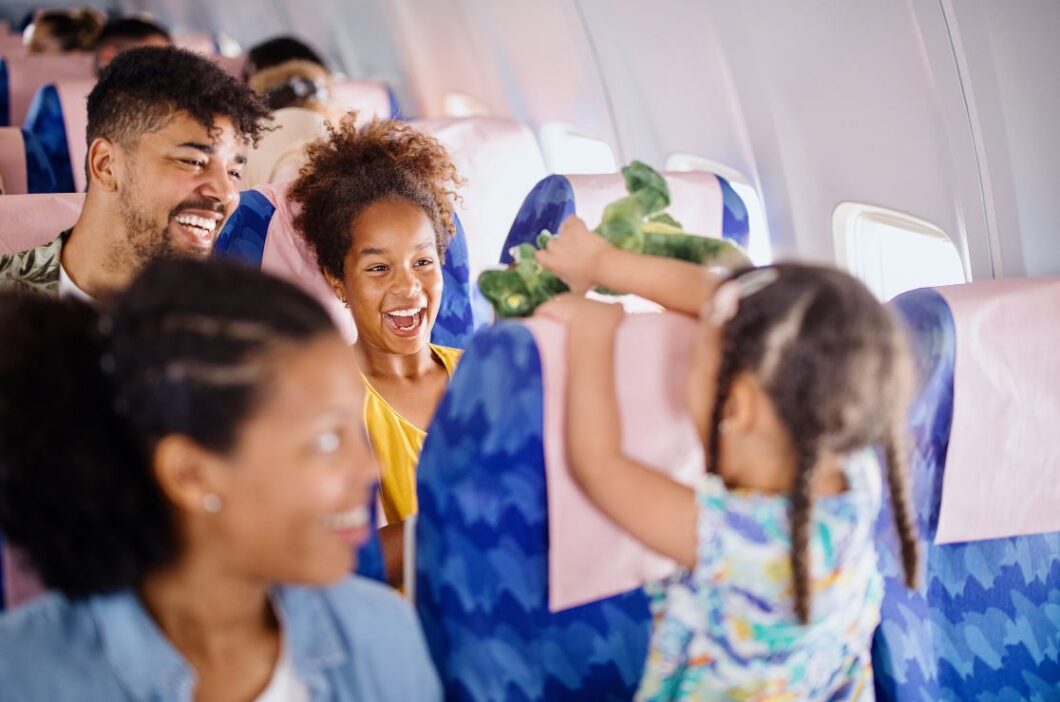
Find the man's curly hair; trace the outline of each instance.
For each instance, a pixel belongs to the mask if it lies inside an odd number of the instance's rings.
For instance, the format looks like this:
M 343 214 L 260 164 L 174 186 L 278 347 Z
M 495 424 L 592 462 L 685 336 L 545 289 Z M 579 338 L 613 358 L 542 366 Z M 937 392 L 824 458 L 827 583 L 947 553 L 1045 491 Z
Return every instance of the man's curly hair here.
M 352 245 L 351 224 L 374 202 L 391 199 L 404 199 L 421 208 L 430 220 L 435 231 L 439 256 L 444 257 L 450 239 L 455 233 L 452 201 L 458 197 L 454 189 L 463 183 L 447 151 L 437 140 L 406 123 L 394 120 L 376 120 L 359 127 L 355 124 L 355 114 L 349 113 L 338 126 L 328 125 L 329 135 L 307 146 L 307 159 L 290 191 L 291 198 L 302 207 L 293 223 L 310 245 L 322 270 L 340 281 L 344 278 L 344 260 Z
M 89 145 L 97 138 L 105 138 L 123 145 L 133 144 L 143 135 L 164 128 L 177 112 L 185 112 L 212 133 L 218 117 L 230 118 L 239 136 L 256 145 L 263 128 L 263 122 L 271 117 L 269 109 L 247 86 L 208 59 L 186 50 L 170 47 L 143 47 L 122 52 L 102 72 L 88 99 L 87 141 Z

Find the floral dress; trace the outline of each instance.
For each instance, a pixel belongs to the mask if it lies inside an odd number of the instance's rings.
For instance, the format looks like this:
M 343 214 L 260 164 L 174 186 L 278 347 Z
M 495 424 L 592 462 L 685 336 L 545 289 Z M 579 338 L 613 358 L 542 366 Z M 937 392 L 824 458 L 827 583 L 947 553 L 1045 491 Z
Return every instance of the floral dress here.
M 873 538 L 873 527 L 880 505 L 880 469 L 873 451 L 863 451 L 849 458 L 845 468 L 849 488 L 842 494 L 816 499 L 811 525 L 810 559 L 812 584 L 810 624 L 801 626 L 795 613 L 790 557 L 789 498 L 727 488 L 717 475 L 705 475 L 697 486 L 698 526 L 697 564 L 695 568 L 649 586 L 654 622 L 649 655 L 637 700 L 734 700 L 758 702 L 874 700 L 870 647 L 878 621 L 883 591 Z

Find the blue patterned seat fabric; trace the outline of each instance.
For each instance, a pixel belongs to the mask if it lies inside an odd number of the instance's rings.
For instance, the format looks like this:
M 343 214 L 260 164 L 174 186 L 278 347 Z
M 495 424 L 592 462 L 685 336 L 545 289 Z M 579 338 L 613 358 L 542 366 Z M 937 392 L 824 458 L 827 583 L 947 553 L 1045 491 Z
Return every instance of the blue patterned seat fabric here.
M 36 137 L 47 158 L 54 176 L 56 192 L 75 192 L 75 184 L 66 131 L 58 90 L 55 85 L 46 85 L 37 91 L 29 110 L 24 125 L 25 129 Z
M 576 211 L 575 195 L 572 186 L 565 176 L 553 174 L 539 181 L 526 197 L 518 212 L 501 251 L 499 260 L 503 264 L 512 264 L 511 249 L 523 243 L 534 243 L 541 231 L 546 230 L 556 233 L 564 219 Z M 749 236 L 749 221 L 746 207 L 742 199 L 725 179 L 718 176 L 722 192 L 723 208 L 722 237 L 746 248 Z
M 548 610 L 548 522 L 542 436 L 542 387 L 540 359 L 531 333 L 521 325 L 507 322 L 479 332 L 472 340 L 431 425 L 418 468 L 417 574 L 416 579 L 417 608 L 449 702 L 541 702 L 630 700 L 639 681 L 647 651 L 650 620 L 645 594 L 637 590 L 556 614 Z
M 892 303 L 909 328 L 920 377 L 919 393 L 909 414 L 913 447 L 911 462 L 912 491 L 923 559 L 920 588 L 914 592 L 904 588 L 890 509 L 886 506 L 876 527 L 881 540 L 880 562 L 887 581 L 881 624 L 874 643 L 873 656 L 878 700 L 955 701 L 1060 700 L 1060 532 L 944 545 L 934 545 L 954 404 L 955 327 L 948 305 L 938 292 L 928 289 L 905 293 Z
M 6 60 L 0 57 L 0 126 L 11 126 L 9 73 Z
M 45 151 L 37 138 L 25 129 L 21 129 L 25 153 L 27 180 L 27 192 L 31 194 L 40 193 L 55 193 L 60 192 L 51 164 Z
M 444 289 L 439 311 L 431 339 L 434 343 L 463 349 L 475 328 L 472 314 L 467 242 L 461 222 L 454 212 L 456 236 L 451 240 L 443 266 Z M 269 224 L 276 208 L 261 191 L 249 190 L 241 192 L 239 205 L 218 236 L 214 249 L 215 255 L 257 266 L 261 265 Z

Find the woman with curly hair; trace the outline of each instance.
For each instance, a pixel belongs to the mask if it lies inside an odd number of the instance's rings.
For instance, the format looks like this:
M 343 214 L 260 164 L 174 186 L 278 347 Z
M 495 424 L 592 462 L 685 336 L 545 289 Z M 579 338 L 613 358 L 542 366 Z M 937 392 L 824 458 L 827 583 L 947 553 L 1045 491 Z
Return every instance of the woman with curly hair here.
M 385 523 L 381 533 L 390 582 L 399 582 L 402 570 L 402 521 L 417 511 L 415 471 L 428 426 L 458 361 L 461 351 L 429 343 L 443 294 L 442 260 L 455 229 L 451 201 L 461 180 L 445 148 L 433 138 L 395 120 L 374 121 L 358 128 L 351 113 L 336 127 L 329 127 L 329 136 L 307 147 L 307 161 L 289 194 L 302 209 L 293 222 L 306 239 L 335 295 L 349 308 L 359 333 L 354 348 L 367 384 L 365 422 L 380 471 L 380 491 Z

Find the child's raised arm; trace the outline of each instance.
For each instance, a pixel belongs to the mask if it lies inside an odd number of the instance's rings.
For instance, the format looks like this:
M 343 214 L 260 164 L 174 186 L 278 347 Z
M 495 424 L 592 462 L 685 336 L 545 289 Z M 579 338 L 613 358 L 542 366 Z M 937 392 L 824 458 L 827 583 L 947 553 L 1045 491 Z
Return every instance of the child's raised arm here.
M 582 220 L 572 215 L 564 221 L 557 237 L 549 241 L 547 248 L 537 253 L 537 261 L 546 269 L 564 281 L 575 294 L 581 295 L 595 285 L 641 296 L 671 310 L 692 315 L 698 314 L 703 303 L 709 299 L 720 282 L 719 278 L 711 274 L 702 266 L 679 260 L 627 252 L 613 246 L 596 233 L 590 231 Z
M 568 455 L 573 477 L 592 502 L 613 521 L 650 548 L 677 561 L 686 568 L 693 568 L 696 558 L 696 511 L 694 491 L 626 457 L 621 452 L 621 429 L 614 382 L 614 342 L 616 329 L 623 316 L 621 305 L 596 302 L 572 295 L 563 295 L 547 302 L 540 309 L 542 313 L 567 322 L 569 357 L 566 423 Z

